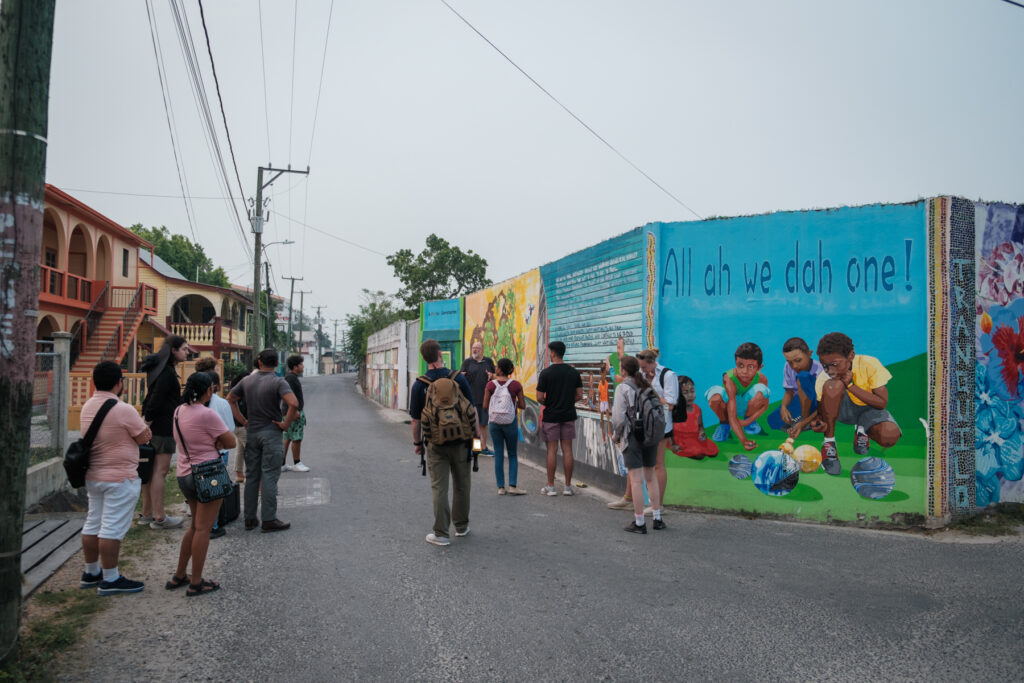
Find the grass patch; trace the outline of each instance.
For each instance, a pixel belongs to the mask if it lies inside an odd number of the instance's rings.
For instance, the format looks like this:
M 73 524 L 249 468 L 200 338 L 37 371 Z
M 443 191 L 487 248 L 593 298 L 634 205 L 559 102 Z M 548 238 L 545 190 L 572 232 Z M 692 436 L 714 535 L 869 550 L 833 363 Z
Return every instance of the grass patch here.
M 50 447 L 32 447 L 30 451 L 29 467 L 44 462 L 49 459 L 62 457 L 62 455 L 58 449 Z
M 56 681 L 56 673 L 50 669 L 56 655 L 71 648 L 79 641 L 95 614 L 108 608 L 112 603 L 111 598 L 100 597 L 95 590 L 83 590 L 76 588 L 67 588 L 59 590 L 42 590 L 32 594 L 23 606 L 25 610 L 20 633 L 17 654 L 0 668 L 0 682 Z M 118 563 L 121 573 L 128 573 L 132 565 L 132 558 L 141 555 L 157 544 L 170 542 L 175 537 L 133 524 L 122 543 Z M 183 503 L 184 499 L 177 484 L 176 473 L 173 467 L 165 479 L 164 503 L 167 507 Z M 141 498 L 136 507 L 136 512 L 141 512 Z
M 1019 533 L 1018 527 L 1024 526 L 1024 505 L 1013 503 L 1003 503 L 991 508 L 987 508 L 975 515 L 959 519 L 951 522 L 948 528 L 970 535 L 981 536 L 996 536 L 1015 535 Z
M 108 608 L 112 603 L 92 591 L 70 588 L 57 591 L 46 591 L 33 595 L 31 599 L 39 606 L 39 612 L 30 620 L 24 620 L 20 633 L 17 656 L 0 669 L 0 681 L 51 681 L 56 679 L 50 668 L 54 655 L 67 650 L 76 644 L 93 615 Z

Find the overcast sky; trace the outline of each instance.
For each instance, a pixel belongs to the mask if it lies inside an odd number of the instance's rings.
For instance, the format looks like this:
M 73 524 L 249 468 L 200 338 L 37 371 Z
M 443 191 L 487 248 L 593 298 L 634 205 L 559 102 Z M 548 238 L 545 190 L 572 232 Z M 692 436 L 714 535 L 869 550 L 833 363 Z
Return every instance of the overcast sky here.
M 703 217 L 912 200 L 939 194 L 1024 203 L 1024 9 L 1000 0 L 714 0 L 555 0 L 448 0 L 453 7 L 563 104 L 678 200 Z M 394 292 L 399 287 L 383 257 L 403 247 L 419 252 L 432 231 L 487 258 L 490 278 L 499 281 L 650 221 L 696 220 L 696 216 L 625 162 L 513 67 L 439 0 L 338 0 L 315 0 L 279 0 L 207 0 L 203 6 L 245 198 L 254 197 L 258 165 L 311 167 L 309 178 L 286 174 L 273 185 L 265 243 L 292 238 L 296 245 L 269 247 L 274 288 L 287 292 L 286 276 L 305 277 L 306 306 L 322 304 L 328 320 L 356 311 L 361 287 Z M 51 79 L 47 179 L 123 225 L 160 225 L 197 239 L 234 281 L 252 286 L 252 274 L 239 225 L 215 172 L 168 1 L 151 0 L 194 222 L 190 228 L 171 142 L 145 3 L 139 0 L 57 0 Z M 228 170 L 232 195 L 239 194 L 223 130 L 197 3 L 183 1 Z M 321 102 L 315 109 L 326 40 Z

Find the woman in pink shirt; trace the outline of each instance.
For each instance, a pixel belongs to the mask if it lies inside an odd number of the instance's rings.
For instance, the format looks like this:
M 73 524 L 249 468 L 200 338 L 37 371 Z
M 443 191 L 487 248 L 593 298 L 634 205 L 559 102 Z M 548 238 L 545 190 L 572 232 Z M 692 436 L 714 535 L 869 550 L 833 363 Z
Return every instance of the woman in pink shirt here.
M 178 484 L 190 507 L 193 522 L 182 539 L 176 571 L 165 587 L 170 590 L 189 584 L 186 596 L 191 597 L 219 590 L 218 583 L 201 578 L 208 549 L 211 529 L 220 509 L 221 499 L 206 503 L 198 502 L 191 466 L 220 459 L 219 450 L 233 448 L 236 444 L 234 435 L 214 410 L 203 405 L 210 400 L 213 388 L 212 379 L 205 372 L 196 372 L 189 377 L 181 397 L 183 402 L 174 412 L 174 436 L 178 452 L 177 473 Z M 192 563 L 192 575 L 186 573 L 190 558 Z

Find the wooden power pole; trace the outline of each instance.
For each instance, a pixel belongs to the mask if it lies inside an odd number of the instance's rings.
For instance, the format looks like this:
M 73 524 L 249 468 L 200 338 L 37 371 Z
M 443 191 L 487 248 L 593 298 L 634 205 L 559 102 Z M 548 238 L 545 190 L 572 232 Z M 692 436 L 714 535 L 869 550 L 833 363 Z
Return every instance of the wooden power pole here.
M 0 626 L 0 664 L 15 656 L 21 608 L 21 550 L 27 464 L 29 456 L 36 328 L 38 313 L 39 271 L 44 199 L 48 96 L 55 0 L 4 0 L 0 8 L 0 238 L 4 247 L 0 253 L 0 351 L 0 492 Z

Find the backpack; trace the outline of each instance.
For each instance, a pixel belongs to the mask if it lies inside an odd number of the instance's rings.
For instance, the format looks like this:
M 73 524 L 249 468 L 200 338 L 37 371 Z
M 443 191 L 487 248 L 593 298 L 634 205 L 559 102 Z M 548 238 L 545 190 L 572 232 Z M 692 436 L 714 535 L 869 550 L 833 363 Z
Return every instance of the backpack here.
M 98 411 L 85 435 L 81 438 L 70 444 L 64 457 L 63 464 L 69 482 L 73 488 L 82 488 L 85 484 L 85 479 L 89 464 L 92 444 L 104 419 L 111 409 L 117 405 L 118 399 L 108 399 Z
M 504 425 L 512 424 L 515 420 L 516 416 L 516 407 L 507 385 L 513 380 L 507 380 L 504 384 L 500 384 L 495 380 L 496 387 L 491 397 L 488 413 L 489 417 L 489 421 L 495 424 Z
M 650 447 L 658 445 L 665 437 L 666 422 L 663 409 L 656 393 L 649 387 L 641 392 L 636 393 L 633 406 L 627 407 L 627 417 L 633 434 L 644 447 Z
M 475 408 L 462 392 L 454 378 L 458 375 L 458 371 L 452 371 L 449 376 L 434 380 L 425 375 L 417 379 L 427 384 L 425 403 L 420 420 L 423 440 L 437 446 L 457 441 L 469 441 L 475 437 L 477 419 Z

